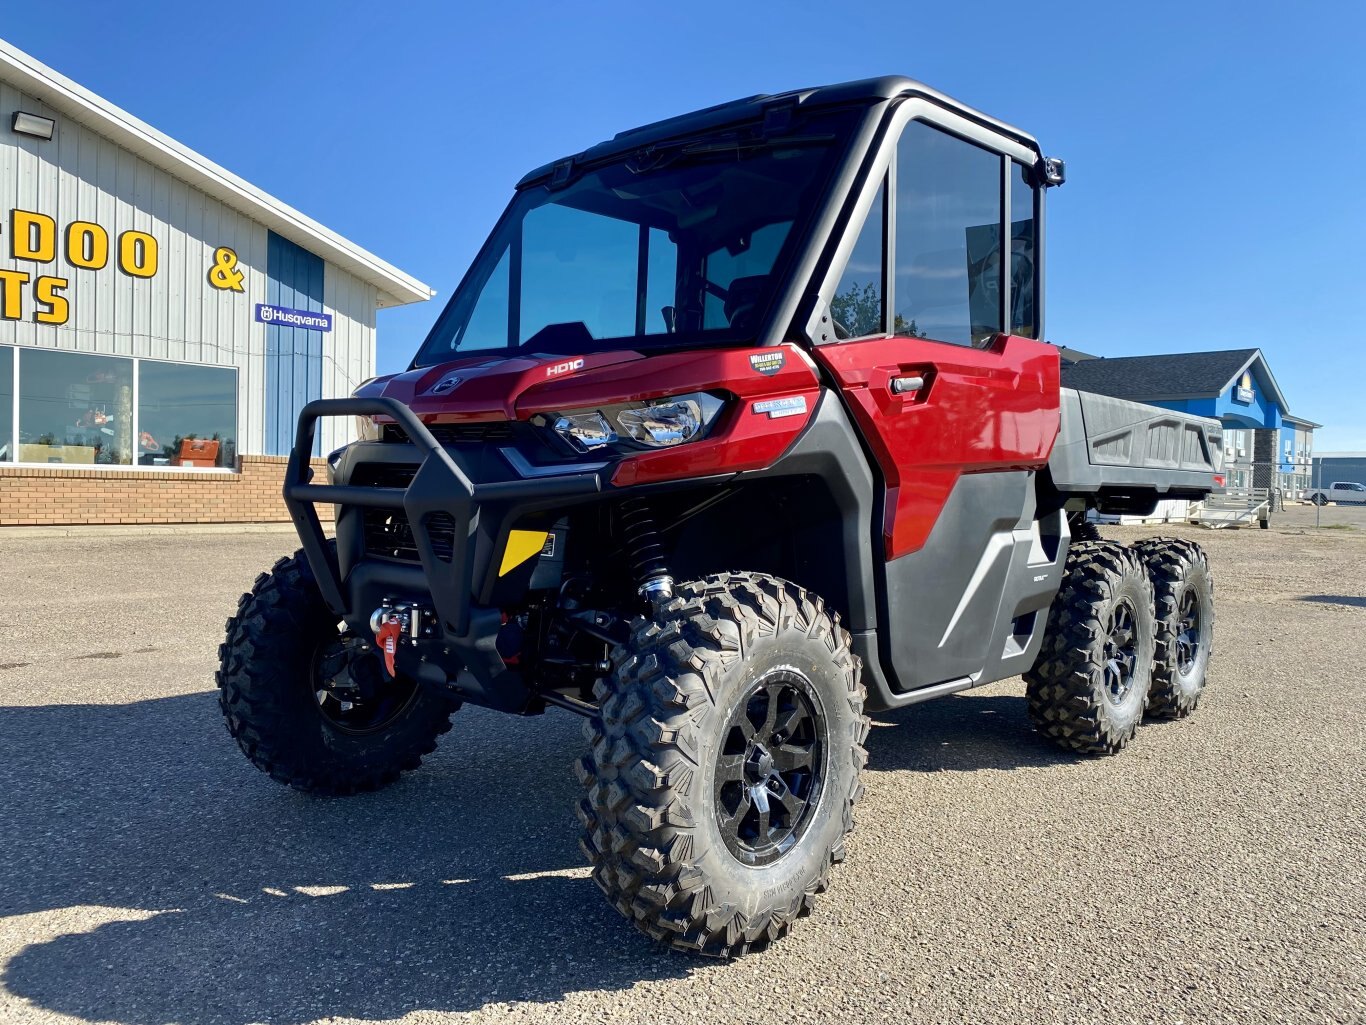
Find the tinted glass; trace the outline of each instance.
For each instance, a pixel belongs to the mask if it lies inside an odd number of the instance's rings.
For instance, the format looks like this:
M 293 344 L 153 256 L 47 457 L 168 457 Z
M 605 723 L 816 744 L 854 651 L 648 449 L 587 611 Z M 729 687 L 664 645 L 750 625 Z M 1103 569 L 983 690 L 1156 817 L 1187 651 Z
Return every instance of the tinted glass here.
M 760 124 L 737 125 L 707 135 L 655 143 L 574 176 L 558 188 L 538 184 L 520 191 L 468 276 L 439 319 L 414 362 L 421 367 L 449 358 L 453 350 L 525 345 L 528 351 L 569 353 L 654 344 L 680 345 L 750 339 L 765 316 L 846 142 L 854 113 L 799 115 L 782 135 L 764 135 Z
M 638 224 L 552 203 L 530 210 L 523 223 L 519 345 L 550 324 L 581 322 L 594 338 L 624 336 L 634 334 L 640 235 Z
M 980 344 L 1001 330 L 1001 156 L 919 122 L 910 122 L 899 141 L 897 156 L 897 212 L 895 230 L 895 333 L 966 345 Z
M 849 338 L 882 333 L 884 329 L 883 264 L 886 186 L 885 182 L 870 210 L 837 287 L 831 305 L 831 312 L 836 338 Z
M 14 461 L 15 457 L 12 434 L 13 420 L 13 355 L 14 351 L 12 347 L 0 346 L 0 462 Z
M 235 466 L 236 445 L 236 373 L 231 369 L 194 366 L 143 360 L 139 364 L 139 419 L 138 464 L 148 466 Z
M 505 251 L 488 279 L 468 320 L 460 347 L 467 351 L 506 347 L 508 343 L 509 281 L 509 258 Z
M 1029 182 L 1028 169 L 1020 164 L 1011 162 L 1012 173 L 1010 187 L 1012 256 L 1010 292 L 1011 298 L 1010 333 L 1024 337 L 1037 338 L 1036 274 L 1037 250 L 1034 211 L 1034 191 Z
M 20 350 L 20 387 L 18 396 L 20 420 L 19 457 L 22 462 L 130 465 L 132 453 L 132 360 L 119 358 L 27 348 Z

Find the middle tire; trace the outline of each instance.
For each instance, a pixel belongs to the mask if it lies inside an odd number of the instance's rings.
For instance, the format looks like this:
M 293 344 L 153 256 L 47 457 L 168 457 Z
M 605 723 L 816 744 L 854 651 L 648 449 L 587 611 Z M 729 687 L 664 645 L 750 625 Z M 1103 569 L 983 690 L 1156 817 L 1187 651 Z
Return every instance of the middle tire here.
M 868 724 L 863 711 L 865 693 L 847 632 L 817 597 L 790 583 L 756 573 L 726 573 L 682 585 L 652 620 L 636 620 L 630 641 L 613 653 L 613 673 L 595 688 L 601 711 L 587 725 L 591 749 L 576 768 L 588 795 L 580 804 L 583 848 L 593 866 L 593 878 L 617 909 L 650 936 L 677 948 L 718 956 L 740 955 L 781 938 L 827 886 L 830 865 L 843 859 L 845 835 L 852 829 Z
M 1033 667 L 1025 675 L 1029 711 L 1037 729 L 1062 747 L 1084 754 L 1113 754 L 1131 741 L 1143 717 L 1151 684 L 1155 647 L 1154 589 L 1143 564 L 1135 552 L 1117 543 L 1098 541 L 1071 545 L 1067 557 L 1062 585 L 1051 606 L 1043 644 Z

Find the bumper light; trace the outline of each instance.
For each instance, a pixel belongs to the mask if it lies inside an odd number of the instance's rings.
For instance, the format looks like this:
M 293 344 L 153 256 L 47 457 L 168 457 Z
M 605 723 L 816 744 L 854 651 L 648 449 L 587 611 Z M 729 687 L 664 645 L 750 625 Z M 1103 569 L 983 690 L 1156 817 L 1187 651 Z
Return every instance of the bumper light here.
M 590 451 L 624 441 L 651 448 L 672 447 L 695 439 L 703 434 L 723 407 L 722 400 L 710 394 L 699 392 L 649 401 L 638 405 L 620 405 L 559 414 L 551 423 L 553 429 L 581 451 Z

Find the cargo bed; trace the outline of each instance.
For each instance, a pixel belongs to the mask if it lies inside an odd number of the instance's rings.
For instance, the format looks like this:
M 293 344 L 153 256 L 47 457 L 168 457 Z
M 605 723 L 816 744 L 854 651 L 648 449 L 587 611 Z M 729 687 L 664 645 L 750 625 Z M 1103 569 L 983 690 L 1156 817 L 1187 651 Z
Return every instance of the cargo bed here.
M 1219 488 L 1214 475 L 1222 473 L 1222 428 L 1218 421 L 1113 397 L 1063 388 L 1061 392 L 1061 426 L 1049 463 L 1055 486 L 1063 493 L 1108 496 L 1125 505 L 1147 493 L 1153 497 L 1200 498 Z

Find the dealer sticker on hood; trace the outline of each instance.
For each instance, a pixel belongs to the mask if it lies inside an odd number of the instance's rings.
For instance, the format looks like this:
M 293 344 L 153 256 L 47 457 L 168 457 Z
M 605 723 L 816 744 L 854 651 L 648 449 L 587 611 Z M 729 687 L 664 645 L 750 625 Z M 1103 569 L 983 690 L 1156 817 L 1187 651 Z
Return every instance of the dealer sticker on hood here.
M 769 352 L 750 355 L 749 359 L 752 369 L 765 376 L 772 376 L 779 372 L 785 364 L 785 354 L 781 349 Z

